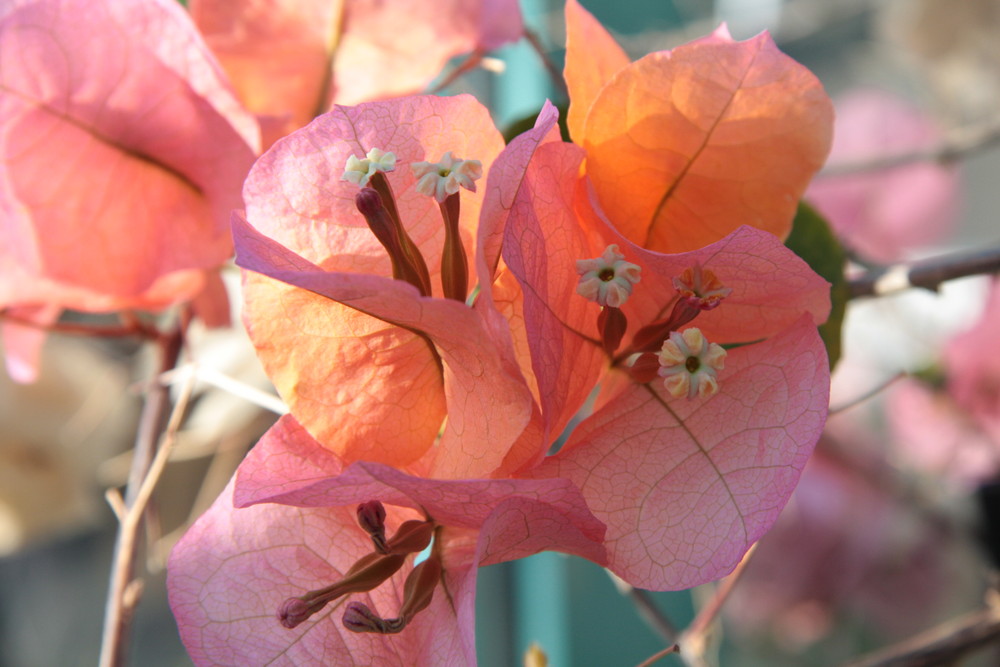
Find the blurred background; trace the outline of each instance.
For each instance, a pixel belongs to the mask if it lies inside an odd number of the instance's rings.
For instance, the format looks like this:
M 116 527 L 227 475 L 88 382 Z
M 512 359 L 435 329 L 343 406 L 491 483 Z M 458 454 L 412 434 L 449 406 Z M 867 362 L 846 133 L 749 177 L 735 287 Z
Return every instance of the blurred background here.
M 918 290 L 849 304 L 841 360 L 835 372 L 829 427 L 777 527 L 763 539 L 723 611 L 712 654 L 726 665 L 836 665 L 980 607 L 997 568 L 1000 495 L 1000 304 L 988 277 L 951 280 L 939 293 Z M 992 0 L 582 0 L 634 58 L 703 36 L 725 21 L 736 40 L 768 29 L 783 50 L 818 74 L 838 107 L 834 154 L 806 198 L 827 216 L 858 270 L 963 250 L 1000 246 L 1000 189 L 1000 3 Z M 0 665 L 14 667 L 90 665 L 96 663 L 116 522 L 103 496 L 106 488 L 124 484 L 141 402 L 137 384 L 151 374 L 148 353 L 136 344 L 54 335 L 47 341 L 39 383 L 23 386 L 0 377 Z M 173 458 L 156 494 L 149 538 L 143 551 L 146 584 L 137 615 L 130 664 L 154 667 L 189 664 L 166 603 L 163 566 L 171 545 L 220 490 L 246 451 L 277 415 L 247 399 L 269 387 L 241 328 L 192 332 L 192 354 L 201 378 Z M 481 571 L 477 601 L 480 662 L 485 667 L 520 664 L 526 646 L 537 641 L 554 665 L 635 665 L 669 644 L 601 569 L 585 561 L 550 553 Z M 472 91 L 491 108 L 501 129 L 533 116 L 547 97 L 564 105 L 536 50 L 523 40 L 450 84 L 445 92 Z M 561 1 L 521 0 L 526 20 L 550 60 L 561 69 L 564 41 Z M 685 627 L 712 587 L 644 597 L 677 628 Z M 1000 665 L 1000 653 L 988 648 L 966 664 Z M 242 396 L 219 386 L 223 376 L 243 385 Z M 234 294 L 239 286 L 235 268 L 226 276 Z M 674 655 L 661 664 L 681 664 Z

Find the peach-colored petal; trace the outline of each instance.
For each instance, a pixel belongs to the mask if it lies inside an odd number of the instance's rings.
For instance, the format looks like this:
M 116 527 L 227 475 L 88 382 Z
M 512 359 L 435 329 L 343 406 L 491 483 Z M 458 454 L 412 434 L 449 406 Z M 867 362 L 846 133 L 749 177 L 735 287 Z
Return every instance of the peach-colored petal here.
M 278 503 L 304 507 L 336 506 L 357 503 L 376 498 L 387 504 L 424 510 L 439 523 L 450 527 L 477 529 L 492 521 L 497 533 L 494 544 L 485 546 L 480 554 L 487 564 L 526 556 L 544 549 L 553 549 L 584 556 L 599 562 L 604 558 L 600 543 L 605 527 L 591 515 L 577 488 L 566 479 L 492 479 L 434 480 L 409 475 L 384 465 L 362 462 L 346 467 L 336 455 L 319 447 L 292 417 L 284 416 L 262 439 L 240 467 L 234 499 L 237 506 Z
M 726 42 L 722 35 L 647 56 L 620 71 L 597 95 L 586 122 L 587 169 L 602 207 L 616 227 L 634 242 L 657 251 L 674 252 L 695 249 L 717 240 L 744 223 L 784 236 L 788 233 L 798 200 L 812 175 L 823 163 L 831 142 L 832 106 L 816 77 L 778 50 L 769 36 L 763 34 L 744 42 Z
M 306 125 L 312 118 L 327 109 L 332 55 L 341 36 L 345 0 L 190 0 L 188 11 L 230 77 L 240 97 L 251 111 L 269 117 L 288 116 L 290 123 L 284 128 L 290 131 Z M 271 138 L 276 139 L 280 134 L 274 132 Z
M 658 590 L 686 588 L 722 577 L 736 565 L 749 547 L 771 526 L 790 495 L 822 429 L 827 411 L 829 370 L 823 345 L 811 320 L 805 316 L 795 326 L 767 341 L 730 350 L 725 370 L 719 373 L 720 392 L 708 399 L 674 399 L 656 385 L 634 385 L 580 425 L 561 452 L 550 458 L 533 475 L 566 476 L 579 486 L 594 514 L 608 526 L 609 568 L 634 585 Z
M 333 101 L 342 104 L 355 104 L 362 101 L 414 93 L 424 88 L 439 73 L 450 58 L 464 53 L 494 48 L 521 37 L 523 28 L 517 0 L 438 0 L 430 4 L 424 0 L 394 0 L 391 4 L 378 0 L 349 0 L 344 20 L 344 31 L 336 53 L 332 89 Z
M 247 217 L 255 228 L 308 260 L 301 268 L 306 271 L 352 272 L 390 275 L 389 259 L 353 204 L 358 187 L 341 179 L 347 157 L 366 155 L 371 148 L 394 152 L 399 165 L 389 176 L 405 226 L 426 259 L 435 291 L 440 293 L 439 274 L 444 228 L 437 202 L 417 192 L 409 163 L 439 158 L 446 152 L 491 164 L 504 145 L 485 108 L 468 95 L 449 98 L 419 97 L 338 108 L 276 144 L 255 166 L 246 182 Z M 446 394 L 461 402 L 461 385 L 444 384 L 429 342 L 419 335 L 308 292 L 259 277 L 248 277 L 245 283 L 245 321 L 265 367 L 292 410 L 316 438 L 350 460 L 366 459 L 401 465 L 412 463 L 430 448 L 444 418 Z M 471 253 L 483 193 L 462 192 L 461 219 L 467 255 Z M 449 441 L 459 433 L 463 418 L 456 412 L 449 420 Z M 504 446 L 494 442 L 499 449 L 488 459 L 502 460 Z M 442 454 L 438 465 L 448 468 L 448 455 Z M 496 399 L 502 402 L 512 396 L 501 392 Z
M 429 3 L 422 0 L 395 0 L 390 3 L 377 0 L 191 0 L 191 14 L 226 69 L 247 106 L 261 115 L 290 118 L 289 130 L 303 126 L 334 103 L 351 104 L 419 92 L 433 80 L 452 57 L 478 50 L 489 50 L 519 38 L 523 31 L 520 11 L 514 0 L 448 0 Z
M 670 255 L 646 251 L 623 240 L 623 247 L 644 268 L 642 280 L 623 309 L 632 321 L 649 324 L 676 293 L 672 278 L 697 265 L 713 272 L 723 285 L 734 291 L 715 308 L 699 314 L 693 323 L 713 342 L 748 342 L 777 334 L 793 324 L 806 312 L 817 326 L 825 321 L 830 311 L 830 286 L 803 261 L 770 234 L 751 227 L 742 227 L 717 242 L 695 251 Z
M 474 306 L 498 340 L 509 339 L 514 358 L 512 364 L 517 365 L 537 400 L 538 390 L 531 365 L 530 352 L 523 316 L 523 304 L 519 285 L 500 260 L 504 231 L 516 202 L 523 196 L 522 189 L 531 187 L 525 180 L 526 170 L 538 147 L 548 143 L 561 141 L 557 126 L 558 112 L 551 103 L 546 102 L 539 114 L 534 127 L 513 139 L 498 157 L 492 166 L 488 177 L 477 238 L 476 270 L 480 285 L 491 285 L 491 289 L 481 291 Z M 545 443 L 540 441 L 539 446 L 544 449 Z
M 583 404 L 608 362 L 598 343 L 597 322 L 599 307 L 576 294 L 577 277 L 575 261 L 601 254 L 602 249 L 579 223 L 573 208 L 582 151 L 572 144 L 554 142 L 539 146 L 525 174 L 525 186 L 517 193 L 505 231 L 503 257 L 510 271 L 518 278 L 523 294 L 524 324 L 547 431 L 547 439 L 555 439 Z
M 342 605 L 332 604 L 291 631 L 281 626 L 274 614 L 283 600 L 332 584 L 357 560 L 372 550 L 370 538 L 357 524 L 354 506 L 306 508 L 269 504 L 240 509 L 232 507 L 232 483 L 173 549 L 169 564 L 168 593 L 184 646 L 196 665 L 298 665 L 313 664 L 410 666 L 415 665 L 469 665 L 465 636 L 471 635 L 474 618 L 467 607 L 459 617 L 447 595 L 436 592 L 429 608 L 417 615 L 403 633 L 390 637 L 349 632 L 341 623 Z M 404 581 L 409 565 L 371 593 L 351 595 L 351 599 L 363 602 L 389 618 L 399 609 Z M 451 566 L 447 573 L 448 584 L 460 595 L 470 581 L 474 591 L 475 567 Z M 400 520 L 390 515 L 390 530 Z
M 0 180 L 0 232 L 7 241 L 0 250 L 0 304 L 57 302 L 66 307 L 93 311 L 107 304 L 138 302 L 165 276 L 218 266 L 232 252 L 227 223 L 230 209 L 240 206 L 240 188 L 259 141 L 256 123 L 239 105 L 183 10 L 174 2 L 39 0 L 9 6 L 0 21 L 0 59 L 5 63 L 0 78 L 0 148 L 3 176 Z M 170 295 L 174 301 L 192 294 Z
M 575 0 L 567 0 L 565 8 L 566 30 L 566 50 L 564 75 L 570 98 L 567 123 L 572 141 L 583 146 L 585 139 L 585 121 L 592 105 L 601 89 L 619 71 L 631 62 L 624 50 L 597 20 Z
M 426 346 L 423 355 L 404 359 L 393 358 L 397 345 L 381 345 L 391 367 L 404 371 L 433 369 L 442 375 L 448 416 L 442 438 L 433 451 L 432 476 L 450 478 L 484 476 L 496 469 L 526 426 L 531 414 L 531 396 L 521 377 L 512 375 L 504 353 L 500 350 L 475 311 L 454 300 L 421 296 L 409 283 L 373 275 L 330 272 L 320 269 L 259 233 L 236 217 L 233 230 L 238 249 L 237 262 L 240 266 L 353 308 L 391 326 L 386 335 L 410 336 L 413 343 Z M 350 460 L 366 459 L 404 466 L 415 458 L 401 456 L 394 441 L 359 437 L 343 428 L 366 414 L 356 415 L 349 411 L 340 413 L 337 420 L 305 423 L 311 433 L 324 428 L 322 443 Z M 436 398 L 440 393 L 411 394 L 406 387 L 370 382 L 366 390 L 368 399 L 357 404 L 358 409 L 381 412 L 383 423 L 374 426 L 394 429 L 423 414 L 421 405 Z M 308 378 L 316 377 L 316 360 L 291 358 L 292 373 Z M 355 392 L 359 379 L 345 375 L 340 386 L 326 386 L 327 395 L 334 396 L 337 391 Z M 407 451 L 411 456 L 433 443 L 433 434 L 421 440 L 415 432 Z M 300 322 L 299 327 L 317 326 L 317 335 L 328 324 L 325 319 L 315 322 Z M 430 341 L 440 357 L 430 355 Z M 323 317 L 317 309 L 312 315 Z

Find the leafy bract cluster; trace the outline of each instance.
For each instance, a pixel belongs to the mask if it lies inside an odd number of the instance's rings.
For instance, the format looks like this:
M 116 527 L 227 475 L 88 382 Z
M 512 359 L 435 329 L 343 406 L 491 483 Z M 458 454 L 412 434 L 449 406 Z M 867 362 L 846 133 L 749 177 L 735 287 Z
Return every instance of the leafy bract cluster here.
M 64 309 L 92 312 L 155 311 L 189 301 L 208 324 L 228 323 L 229 313 L 217 269 L 232 256 L 229 212 L 242 207 L 241 186 L 254 159 L 264 147 L 328 109 L 333 101 L 352 103 L 422 90 L 452 57 L 467 53 L 479 54 L 519 37 L 523 29 L 516 0 L 451 0 L 447 2 L 343 0 L 192 0 L 188 12 L 175 0 L 5 0 L 0 3 L 0 205 L 0 307 L 6 316 L 1 329 L 8 371 L 17 380 L 33 380 L 43 328 L 55 322 Z
M 829 365 L 816 328 L 829 312 L 829 285 L 782 245 L 799 196 L 829 149 L 831 108 L 816 78 L 778 51 L 766 35 L 735 43 L 724 32 L 630 64 L 591 16 L 572 1 L 567 6 L 571 144 L 561 141 L 554 106 L 544 106 L 534 127 L 505 146 L 484 107 L 471 97 L 412 97 L 335 108 L 276 144 L 254 165 L 244 187 L 246 214 L 232 219 L 238 263 L 245 271 L 245 323 L 269 374 L 291 409 L 254 448 L 223 495 L 180 542 L 171 558 L 169 588 L 183 640 L 198 664 L 475 664 L 474 597 L 477 568 L 551 549 L 589 558 L 639 587 L 662 590 L 689 587 L 724 576 L 771 525 L 793 489 L 824 424 L 828 399 Z M 432 523 L 441 573 L 428 607 L 396 635 L 360 634 L 341 624 L 338 601 L 288 630 L 273 617 L 284 601 L 337 582 L 373 552 L 372 538 L 357 522 L 354 507 L 376 500 L 385 505 L 389 530 L 412 518 Z M 716 392 L 674 397 L 654 371 L 648 379 L 636 369 L 649 344 L 639 336 L 678 307 L 679 289 L 697 274 L 712 286 L 712 307 L 687 313 L 706 340 L 728 347 L 724 366 L 712 366 Z M 395 154 L 395 169 L 385 174 L 393 206 L 430 272 L 431 294 L 392 276 L 392 262 L 356 206 L 357 185 L 341 178 L 349 158 L 360 159 L 375 148 Z M 461 196 L 458 229 L 478 290 L 468 302 L 445 297 L 441 284 L 445 205 L 420 192 L 412 166 L 448 153 L 482 163 L 487 183 Z M 578 295 L 577 261 L 600 257 L 611 245 L 642 272 L 616 317 L 624 333 L 610 345 L 599 323 L 601 306 Z M 408 563 L 392 578 L 351 596 L 351 624 L 377 626 L 408 603 Z M 577 420 L 558 452 L 549 451 Z

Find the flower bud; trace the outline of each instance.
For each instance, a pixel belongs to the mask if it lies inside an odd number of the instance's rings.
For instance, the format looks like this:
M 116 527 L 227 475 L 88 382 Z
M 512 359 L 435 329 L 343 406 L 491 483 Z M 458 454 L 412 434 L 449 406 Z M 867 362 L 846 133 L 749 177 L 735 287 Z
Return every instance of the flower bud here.
M 385 524 L 386 512 L 381 502 L 377 500 L 371 500 L 358 505 L 357 510 L 358 523 L 371 537 L 377 552 L 384 554 L 388 552 L 386 543 Z

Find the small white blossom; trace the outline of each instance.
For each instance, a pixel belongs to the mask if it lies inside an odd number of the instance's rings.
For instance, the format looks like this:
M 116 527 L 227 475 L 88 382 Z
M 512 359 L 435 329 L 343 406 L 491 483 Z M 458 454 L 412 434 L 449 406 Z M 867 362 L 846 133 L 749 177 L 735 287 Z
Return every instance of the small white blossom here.
M 459 188 L 463 187 L 472 192 L 476 191 L 475 181 L 481 178 L 483 174 L 481 161 L 475 160 L 463 160 L 454 158 L 450 150 L 442 156 L 440 163 L 418 162 L 410 165 L 417 180 L 416 190 L 422 194 L 433 197 L 440 203 L 444 202 L 449 196 L 458 192 Z
M 345 169 L 342 179 L 362 187 L 366 187 L 372 175 L 377 172 L 387 172 L 395 170 L 396 156 L 391 152 L 383 151 L 377 148 L 371 148 L 365 158 L 360 159 L 353 155 L 349 156 L 346 162 Z
M 709 343 L 698 328 L 689 328 L 681 332 L 672 332 L 669 338 L 665 340 L 658 356 L 660 367 L 658 374 L 664 378 L 664 387 L 676 398 L 685 397 L 689 398 L 713 396 L 719 389 L 717 373 L 724 368 L 724 362 L 727 352 L 716 343 Z
M 610 244 L 599 258 L 576 261 L 576 270 L 580 277 L 576 290 L 578 294 L 602 306 L 621 307 L 632 293 L 632 286 L 640 280 L 640 267 L 636 264 L 625 261 L 616 244 Z

